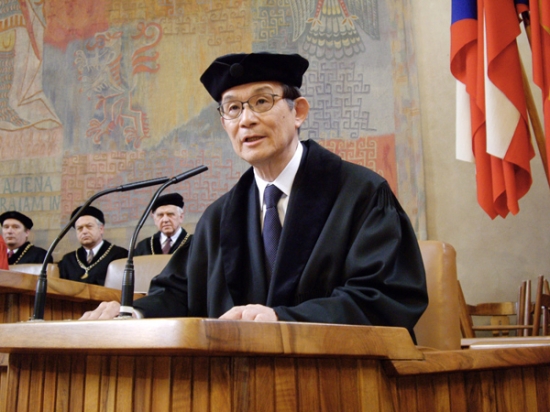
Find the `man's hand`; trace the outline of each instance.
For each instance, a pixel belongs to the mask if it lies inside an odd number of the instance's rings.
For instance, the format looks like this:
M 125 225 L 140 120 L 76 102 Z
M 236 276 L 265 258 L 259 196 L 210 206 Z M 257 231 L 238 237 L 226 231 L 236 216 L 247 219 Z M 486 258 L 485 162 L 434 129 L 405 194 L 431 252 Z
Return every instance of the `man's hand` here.
M 243 306 L 236 306 L 231 309 L 222 315 L 219 319 L 226 320 L 246 320 L 250 321 L 273 322 L 278 321 L 278 317 L 273 309 L 266 306 L 261 305 L 257 304 L 250 304 Z
M 109 302 L 103 302 L 94 310 L 85 312 L 79 320 L 114 319 L 120 312 L 120 303 L 115 301 Z

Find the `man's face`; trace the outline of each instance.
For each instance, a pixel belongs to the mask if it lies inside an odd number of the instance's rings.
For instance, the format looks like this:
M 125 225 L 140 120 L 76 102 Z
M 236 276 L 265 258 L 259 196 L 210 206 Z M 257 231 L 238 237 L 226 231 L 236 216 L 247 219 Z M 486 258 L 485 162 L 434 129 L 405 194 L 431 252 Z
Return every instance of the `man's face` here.
M 184 219 L 184 213 L 182 209 L 174 205 L 165 205 L 157 208 L 153 214 L 154 222 L 159 231 L 160 231 L 167 236 L 170 237 L 175 234 L 175 233 L 182 224 Z
M 274 82 L 255 82 L 234 87 L 224 92 L 222 96 L 222 103 L 235 100 L 240 101 L 246 101 L 251 97 L 258 94 L 276 94 L 274 105 L 269 111 L 261 113 L 255 113 L 245 104 L 241 115 L 234 120 L 221 119 L 224 128 L 230 138 L 235 152 L 243 159 L 255 167 L 263 176 L 275 177 L 281 172 L 292 157 L 298 144 L 298 129 L 305 119 L 307 112 L 303 110 L 303 105 L 308 103 L 304 98 L 295 99 L 295 108 L 291 109 L 288 104 L 282 97 L 283 91 L 281 84 Z
M 77 219 L 75 226 L 77 237 L 81 245 L 88 249 L 92 249 L 99 244 L 102 240 L 104 230 L 104 226 L 93 216 L 85 215 Z
M 19 220 L 13 219 L 5 219 L 2 228 L 2 235 L 6 244 L 10 250 L 17 249 L 23 245 L 27 241 L 30 231 L 30 230 L 25 228 L 25 227 Z

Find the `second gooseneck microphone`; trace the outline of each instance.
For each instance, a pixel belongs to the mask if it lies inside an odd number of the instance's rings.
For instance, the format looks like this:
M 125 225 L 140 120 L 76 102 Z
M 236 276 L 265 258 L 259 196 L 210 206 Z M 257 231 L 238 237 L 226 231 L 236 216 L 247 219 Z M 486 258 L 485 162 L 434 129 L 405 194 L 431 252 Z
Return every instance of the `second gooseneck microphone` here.
M 208 170 L 206 166 L 202 165 L 180 174 L 170 179 L 165 183 L 159 187 L 150 201 L 135 229 L 128 249 L 129 250 L 128 259 L 124 271 L 122 283 L 121 302 L 120 312 L 117 318 L 122 319 L 132 317 L 133 311 L 133 300 L 135 277 L 135 272 L 133 260 L 135 244 L 139 233 L 151 210 L 153 205 L 163 190 L 167 187 L 173 184 L 178 183 Z

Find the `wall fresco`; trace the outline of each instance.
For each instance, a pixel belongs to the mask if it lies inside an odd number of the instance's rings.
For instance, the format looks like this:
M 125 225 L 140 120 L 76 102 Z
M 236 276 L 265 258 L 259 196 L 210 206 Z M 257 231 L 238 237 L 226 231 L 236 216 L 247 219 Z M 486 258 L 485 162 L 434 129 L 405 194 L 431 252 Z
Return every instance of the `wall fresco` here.
M 248 165 L 235 155 L 219 121 L 216 106 L 197 79 L 214 58 L 225 53 L 258 51 L 301 52 L 311 63 L 304 79 L 303 92 L 311 103 L 311 114 L 301 130 L 301 139 L 313 139 L 345 159 L 371 168 L 384 176 L 409 214 L 419 238 L 425 238 L 425 204 L 415 58 L 410 35 L 408 0 L 265 0 L 261 1 L 167 0 L 9 0 L 0 9 L 0 37 L 5 40 L 0 54 L 0 134 L 0 213 L 13 208 L 27 213 L 35 220 L 34 241 L 47 248 L 74 210 L 91 195 L 107 187 L 162 176 L 172 176 L 204 163 L 209 171 L 166 190 L 180 192 L 185 198 L 186 228 L 191 231 L 206 207 L 233 186 Z M 151 188 L 111 194 L 94 202 L 106 214 L 106 238 L 127 248 L 133 231 L 155 189 Z M 74 248 L 74 233 L 58 245 L 54 258 Z M 155 229 L 148 221 L 139 238 L 149 236 Z

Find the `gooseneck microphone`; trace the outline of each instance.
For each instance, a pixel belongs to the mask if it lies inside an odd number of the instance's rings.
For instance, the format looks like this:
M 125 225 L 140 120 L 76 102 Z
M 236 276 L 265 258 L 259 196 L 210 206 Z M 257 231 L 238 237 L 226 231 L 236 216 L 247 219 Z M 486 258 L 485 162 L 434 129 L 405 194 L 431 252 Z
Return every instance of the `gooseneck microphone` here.
M 33 315 L 30 321 L 43 320 L 44 316 L 46 294 L 47 288 L 47 268 L 48 262 L 56 246 L 81 215 L 81 214 L 93 201 L 102 196 L 115 192 L 121 192 L 143 188 L 162 184 L 170 180 L 168 177 L 163 177 L 125 184 L 114 188 L 106 189 L 95 194 L 88 199 L 70 220 L 60 233 L 54 240 L 49 248 L 45 257 L 43 263 L 36 287 L 34 307 Z
M 208 170 L 208 167 L 202 165 L 178 175 L 172 178 L 158 188 L 156 192 L 150 201 L 135 229 L 128 249 L 129 251 L 127 262 L 125 266 L 122 283 L 121 298 L 121 305 L 119 314 L 116 319 L 122 319 L 131 318 L 133 314 L 133 300 L 135 277 L 134 263 L 133 260 L 135 244 L 139 233 L 151 210 L 160 193 L 167 187 L 173 184 L 178 183 Z

